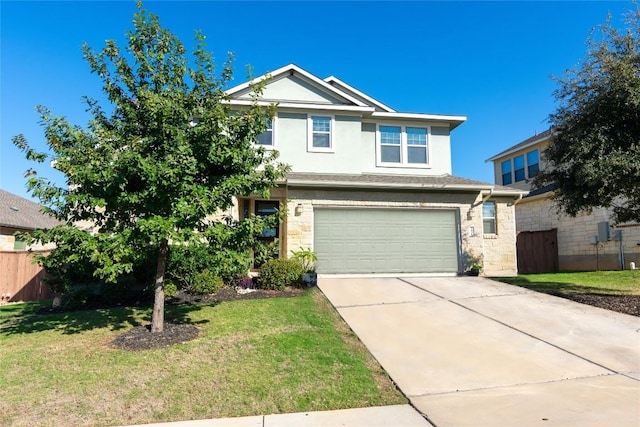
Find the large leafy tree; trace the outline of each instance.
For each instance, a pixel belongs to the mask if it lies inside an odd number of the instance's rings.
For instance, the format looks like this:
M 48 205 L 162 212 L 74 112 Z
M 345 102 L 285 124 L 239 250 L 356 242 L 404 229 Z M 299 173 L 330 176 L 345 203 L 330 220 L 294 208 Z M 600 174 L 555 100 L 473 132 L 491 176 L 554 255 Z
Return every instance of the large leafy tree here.
M 534 184 L 540 188 L 549 185 L 555 185 L 555 199 L 560 210 L 572 216 L 582 211 L 588 212 L 597 207 L 611 208 L 616 222 L 640 221 L 640 77 L 640 8 L 626 14 L 626 26 L 622 29 L 615 28 L 608 19 L 606 24 L 594 31 L 587 41 L 588 54 L 579 67 L 568 71 L 563 77 L 556 78 L 560 86 L 554 93 L 559 105 L 550 118 L 554 133 L 551 143 L 544 155 L 549 164 L 547 170 L 536 177 Z
M 54 116 L 45 107 L 38 107 L 50 154 L 36 152 L 20 134 L 12 140 L 31 160 L 44 161 L 51 156 L 57 169 L 65 174 L 67 187 L 61 189 L 32 172 L 27 186 L 65 225 L 35 234 L 40 241 L 56 243 L 70 262 L 79 256 L 87 256 L 98 266 L 94 275 L 111 282 L 131 271 L 136 254 L 152 245 L 157 253 L 152 332 L 162 332 L 164 323 L 164 281 L 169 243 L 179 244 L 200 243 L 207 238 L 233 243 L 223 222 L 211 220 L 212 215 L 231 208 L 234 196 L 267 193 L 286 173 L 286 167 L 276 161 L 277 153 L 255 148 L 254 144 L 272 110 L 260 108 L 256 103 L 243 111 L 232 112 L 223 89 L 232 76 L 231 56 L 217 76 L 212 55 L 206 49 L 203 35 L 196 33 L 194 51 L 188 55 L 184 46 L 176 36 L 160 26 L 158 17 L 147 13 L 139 2 L 126 48 L 122 51 L 112 39 L 98 53 L 85 44 L 82 51 L 92 70 L 103 81 L 103 89 L 109 101 L 108 112 L 96 100 L 84 98 L 92 117 L 86 127 L 74 126 L 63 117 Z M 72 227 L 78 221 L 88 221 L 95 226 L 91 235 Z M 256 224 L 245 222 L 239 226 L 250 233 Z M 256 101 L 263 88 L 258 84 L 253 87 Z

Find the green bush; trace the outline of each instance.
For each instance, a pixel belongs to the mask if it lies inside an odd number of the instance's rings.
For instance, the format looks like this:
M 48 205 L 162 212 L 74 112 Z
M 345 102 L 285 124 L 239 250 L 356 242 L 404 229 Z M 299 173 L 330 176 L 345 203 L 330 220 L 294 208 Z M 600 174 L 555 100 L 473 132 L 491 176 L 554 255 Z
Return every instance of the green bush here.
M 87 287 L 72 287 L 74 288 L 69 288 L 62 294 L 61 298 L 60 309 L 63 311 L 74 311 L 88 308 L 95 303 L 96 297 L 94 293 Z
M 258 287 L 264 289 L 277 290 L 281 290 L 288 286 L 300 286 L 302 282 L 303 268 L 297 259 L 272 259 L 262 265 L 258 279 Z
M 167 277 L 171 278 L 179 289 L 192 290 L 196 287 L 195 283 L 197 276 L 207 270 L 220 279 L 225 283 L 231 283 L 238 277 L 242 277 L 248 271 L 251 260 L 250 254 L 232 250 L 216 250 L 204 242 L 200 244 L 176 245 L 170 246 L 169 258 L 167 268 Z
M 165 281 L 164 288 L 164 292 L 165 300 L 170 299 L 177 296 L 178 294 L 178 289 L 176 285 L 171 281 Z
M 225 285 L 222 279 L 210 270 L 204 270 L 196 275 L 192 286 L 191 291 L 196 294 L 212 294 L 218 291 L 222 287 Z

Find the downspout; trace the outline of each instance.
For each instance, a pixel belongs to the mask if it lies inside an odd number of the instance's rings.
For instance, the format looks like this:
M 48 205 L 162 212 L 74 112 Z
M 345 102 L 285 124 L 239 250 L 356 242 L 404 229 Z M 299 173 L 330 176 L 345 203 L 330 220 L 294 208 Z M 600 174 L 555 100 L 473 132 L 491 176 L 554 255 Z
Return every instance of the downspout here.
M 490 188 L 489 193 L 486 197 L 483 198 L 481 203 L 479 204 L 483 204 L 490 199 L 494 192 L 494 187 Z

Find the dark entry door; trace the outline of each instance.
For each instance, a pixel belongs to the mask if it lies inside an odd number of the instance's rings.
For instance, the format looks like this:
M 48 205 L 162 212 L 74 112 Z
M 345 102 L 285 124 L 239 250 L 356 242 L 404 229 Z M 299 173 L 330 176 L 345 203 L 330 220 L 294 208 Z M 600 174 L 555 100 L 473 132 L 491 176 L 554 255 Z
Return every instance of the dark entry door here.
M 517 256 L 518 272 L 524 274 L 555 272 L 559 270 L 557 234 L 557 229 L 552 229 L 543 231 L 523 231 L 518 234 L 517 239 Z

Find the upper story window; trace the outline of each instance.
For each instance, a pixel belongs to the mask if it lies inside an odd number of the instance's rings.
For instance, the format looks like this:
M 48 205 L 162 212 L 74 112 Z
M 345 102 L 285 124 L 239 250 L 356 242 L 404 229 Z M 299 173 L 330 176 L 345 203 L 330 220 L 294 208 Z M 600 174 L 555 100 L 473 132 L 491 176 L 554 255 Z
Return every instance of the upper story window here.
M 524 154 L 522 154 L 501 162 L 501 167 L 502 185 L 509 185 L 515 182 L 519 182 L 534 178 L 539 171 L 539 150 L 535 149 Z
M 515 182 L 524 181 L 525 179 L 525 171 L 524 158 L 523 154 L 518 156 L 514 157 L 513 161 L 514 165 L 514 170 Z
M 506 160 L 501 163 L 502 185 L 508 185 L 512 183 L 511 164 L 511 160 L 509 159 L 510 160 Z
M 377 138 L 378 147 L 377 152 L 377 165 L 388 166 L 425 167 L 429 165 L 428 139 L 429 129 L 417 127 L 390 125 L 379 125 L 378 129 Z
M 258 137 L 257 141 L 257 145 L 260 145 L 266 147 L 275 147 L 274 134 L 274 120 L 270 119 L 266 119 L 266 124 L 267 128 L 265 132 L 261 133 Z
M 530 179 L 534 177 L 538 174 L 539 170 L 539 153 L 537 149 L 527 153 L 528 176 Z
M 397 126 L 380 126 L 379 132 L 380 134 L 380 152 L 381 162 L 386 163 L 400 163 L 402 158 L 401 153 L 401 127 Z
M 308 126 L 309 130 L 308 145 L 308 151 L 317 151 L 334 152 L 334 147 L 333 136 L 334 118 L 333 116 L 308 116 Z
M 483 234 L 496 234 L 496 203 L 492 201 L 488 201 L 483 204 L 482 208 L 483 226 Z

